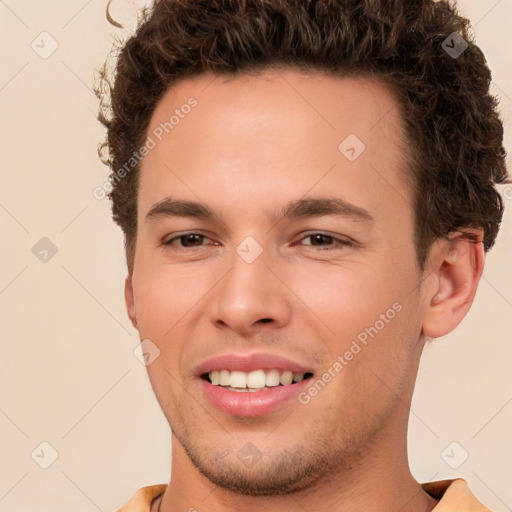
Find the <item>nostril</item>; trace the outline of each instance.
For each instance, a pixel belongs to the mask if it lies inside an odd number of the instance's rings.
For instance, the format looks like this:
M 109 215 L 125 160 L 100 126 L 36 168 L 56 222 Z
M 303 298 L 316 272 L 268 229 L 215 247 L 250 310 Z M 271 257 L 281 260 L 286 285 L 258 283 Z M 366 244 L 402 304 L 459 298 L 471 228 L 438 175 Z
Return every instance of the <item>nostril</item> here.
M 259 322 L 266 323 L 270 322 L 273 320 L 269 318 L 262 318 L 264 319 L 260 319 Z

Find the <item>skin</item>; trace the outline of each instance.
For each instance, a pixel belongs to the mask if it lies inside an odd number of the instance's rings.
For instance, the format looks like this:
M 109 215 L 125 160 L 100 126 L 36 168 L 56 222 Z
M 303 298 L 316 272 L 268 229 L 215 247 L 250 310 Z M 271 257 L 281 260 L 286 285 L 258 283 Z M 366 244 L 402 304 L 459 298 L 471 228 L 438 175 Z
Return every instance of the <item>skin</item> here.
M 160 349 L 160 356 L 147 367 L 151 385 L 172 429 L 172 477 L 166 492 L 153 503 L 152 511 L 197 510 L 291 511 L 298 510 L 374 511 L 405 510 L 416 512 L 432 510 L 437 502 L 423 491 L 409 471 L 406 440 L 409 409 L 425 337 L 435 338 L 451 332 L 469 311 L 484 264 L 483 247 L 456 236 L 433 243 L 424 272 L 419 267 L 413 241 L 413 195 L 405 180 L 404 136 L 394 94 L 383 85 L 365 78 L 338 78 L 286 69 L 273 69 L 262 74 L 231 78 L 205 74 L 179 82 L 161 99 L 150 121 L 149 134 L 193 96 L 199 103 L 145 158 L 141 170 L 138 198 L 138 233 L 133 273 L 126 278 L 125 297 L 129 317 L 142 339 L 149 339 Z M 251 419 L 221 413 L 207 401 L 193 372 L 197 364 L 215 355 L 233 352 L 266 352 L 288 357 L 311 368 L 316 379 L 329 369 L 365 328 L 373 325 L 397 302 L 402 310 L 305 406 L 294 399 L 273 413 Z M 288 202 L 305 197 L 341 198 L 371 213 L 373 221 L 331 215 L 278 221 L 271 216 Z M 209 220 L 170 216 L 145 220 L 150 208 L 167 197 L 200 202 L 215 210 L 216 216 Z M 236 247 L 249 235 L 264 249 L 260 256 L 250 265 L 237 254 Z M 349 134 L 355 134 L 367 147 L 352 163 L 337 148 Z M 252 467 L 246 467 L 236 455 L 250 441 L 262 455 Z M 193 232 L 206 236 L 191 241 L 176 239 L 170 247 L 162 244 L 175 236 Z M 311 236 L 313 232 L 353 241 L 352 245 Z

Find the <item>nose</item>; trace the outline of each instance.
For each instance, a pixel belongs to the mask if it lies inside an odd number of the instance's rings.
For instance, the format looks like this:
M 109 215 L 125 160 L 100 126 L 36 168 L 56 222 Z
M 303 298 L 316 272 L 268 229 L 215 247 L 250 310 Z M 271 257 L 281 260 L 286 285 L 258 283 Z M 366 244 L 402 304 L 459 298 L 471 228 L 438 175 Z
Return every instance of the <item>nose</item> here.
M 236 251 L 231 259 L 232 266 L 225 276 L 213 290 L 214 294 L 211 299 L 209 307 L 210 320 L 217 329 L 229 329 L 241 337 L 248 337 L 262 329 L 270 329 L 282 328 L 290 321 L 291 313 L 290 292 L 282 280 L 275 276 L 280 273 L 275 261 L 264 251 L 256 260 L 250 263 L 244 260 Z

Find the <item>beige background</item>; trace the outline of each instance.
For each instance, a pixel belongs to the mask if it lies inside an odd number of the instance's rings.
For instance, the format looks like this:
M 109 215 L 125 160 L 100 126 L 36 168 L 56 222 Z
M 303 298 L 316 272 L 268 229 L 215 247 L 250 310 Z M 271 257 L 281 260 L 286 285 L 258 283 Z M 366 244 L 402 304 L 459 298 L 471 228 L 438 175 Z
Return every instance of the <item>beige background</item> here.
M 109 511 L 122 505 L 140 486 L 168 481 L 170 466 L 170 431 L 149 385 L 145 368 L 132 354 L 139 341 L 126 316 L 123 299 L 124 261 L 121 232 L 111 221 L 108 201 L 94 199 L 92 190 L 105 182 L 109 171 L 97 159 L 96 148 L 104 133 L 96 119 L 97 101 L 91 90 L 96 71 L 109 51 L 113 37 L 124 37 L 129 32 L 111 27 L 104 18 L 106 0 L 62 0 L 50 2 L 9 0 L 0 3 L 2 63 L 0 71 L 1 149 L 0 222 L 3 246 L 0 269 L 0 301 L 2 340 L 0 403 L 0 512 L 80 512 Z M 410 462 L 418 481 L 464 476 L 479 499 L 497 511 L 512 510 L 512 388 L 510 362 L 512 358 L 512 187 L 506 189 L 508 211 L 496 248 L 488 255 L 486 268 L 472 311 L 455 332 L 427 347 L 422 363 L 410 423 Z M 462 0 L 460 9 L 473 20 L 478 40 L 493 69 L 493 89 L 502 99 L 503 115 L 508 127 L 507 146 L 512 153 L 512 68 L 510 63 L 512 0 Z M 113 0 L 113 16 L 132 28 L 140 1 Z M 33 254 L 32 248 L 43 237 L 49 238 L 59 251 L 44 264 Z M 58 42 L 58 49 L 45 60 L 31 46 L 33 40 L 39 52 L 51 50 L 51 37 Z M 465 450 L 470 456 L 455 470 L 445 460 L 460 462 Z M 194 505 L 197 510 L 208 510 L 202 495 Z M 39 466 L 50 463 L 53 449 L 59 456 L 46 470 Z

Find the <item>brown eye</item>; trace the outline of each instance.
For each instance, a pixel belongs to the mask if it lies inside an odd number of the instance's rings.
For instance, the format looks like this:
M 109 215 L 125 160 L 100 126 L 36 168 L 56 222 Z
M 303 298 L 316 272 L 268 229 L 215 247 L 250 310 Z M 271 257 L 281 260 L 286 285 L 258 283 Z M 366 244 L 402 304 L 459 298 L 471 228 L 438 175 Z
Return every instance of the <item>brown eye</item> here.
M 311 244 L 308 244 L 314 246 L 327 244 L 331 244 L 335 241 L 334 237 L 333 237 L 329 235 L 319 234 L 315 234 L 313 235 L 309 235 L 305 238 L 311 238 Z
M 188 248 L 201 247 L 204 240 L 209 238 L 199 233 L 190 233 L 175 237 L 170 239 L 166 242 L 164 242 L 164 245 L 169 246 L 173 245 L 176 246 Z M 178 240 L 181 243 L 173 243 Z
M 302 240 L 310 239 L 310 243 L 306 243 L 302 245 L 308 245 L 313 247 L 317 247 L 321 250 L 329 250 L 343 247 L 352 245 L 349 240 L 341 239 L 325 233 L 311 233 L 302 238 Z

